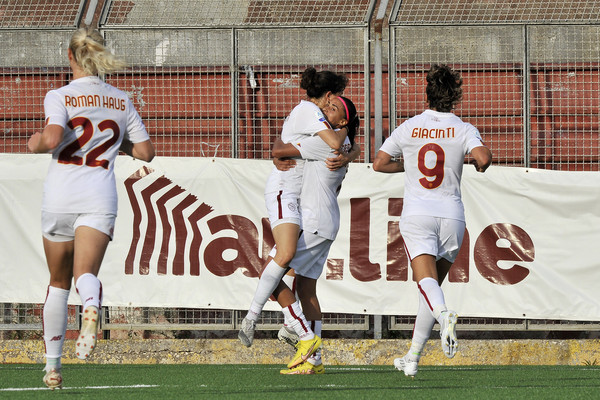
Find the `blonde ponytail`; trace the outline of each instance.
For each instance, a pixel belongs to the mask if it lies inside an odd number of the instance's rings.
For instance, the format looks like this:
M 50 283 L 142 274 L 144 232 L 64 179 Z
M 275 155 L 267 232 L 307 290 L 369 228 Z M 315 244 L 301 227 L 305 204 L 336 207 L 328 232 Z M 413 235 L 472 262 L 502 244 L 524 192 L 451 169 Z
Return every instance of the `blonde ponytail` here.
M 127 66 L 125 62 L 115 56 L 105 47 L 104 40 L 98 31 L 90 28 L 80 28 L 72 35 L 69 47 L 77 64 L 86 74 L 93 75 L 105 75 L 116 71 L 121 70 Z

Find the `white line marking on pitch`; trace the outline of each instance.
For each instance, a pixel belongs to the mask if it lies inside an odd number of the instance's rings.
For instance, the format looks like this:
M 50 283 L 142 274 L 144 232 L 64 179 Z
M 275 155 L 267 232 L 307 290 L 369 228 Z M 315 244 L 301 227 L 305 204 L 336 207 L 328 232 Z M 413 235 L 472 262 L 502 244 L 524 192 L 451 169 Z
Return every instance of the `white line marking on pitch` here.
M 139 384 L 141 385 L 134 385 L 112 386 L 96 386 L 74 387 L 65 387 L 58 390 L 88 389 L 108 389 L 131 388 L 152 388 L 161 386 L 159 385 L 145 385 Z M 32 388 L 4 388 L 0 389 L 0 391 L 26 391 L 47 390 L 51 390 L 44 387 L 34 387 Z

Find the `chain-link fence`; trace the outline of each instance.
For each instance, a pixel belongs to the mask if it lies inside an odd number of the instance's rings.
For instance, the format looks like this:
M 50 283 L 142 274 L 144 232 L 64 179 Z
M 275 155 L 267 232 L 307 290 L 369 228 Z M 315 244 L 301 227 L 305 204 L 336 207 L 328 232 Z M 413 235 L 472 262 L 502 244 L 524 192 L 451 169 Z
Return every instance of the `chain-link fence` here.
M 425 109 L 425 74 L 432 63 L 448 63 L 463 74 L 465 97 L 456 114 L 479 128 L 498 165 L 567 170 L 598 170 L 598 142 L 600 94 L 600 5 L 597 1 L 521 0 L 472 1 L 456 0 L 342 0 L 334 2 L 315 0 L 126 0 L 96 0 L 26 1 L 8 0 L 0 3 L 0 152 L 25 153 L 27 137 L 44 126 L 43 100 L 47 91 L 67 84 L 70 78 L 66 50 L 73 29 L 83 24 L 97 25 L 111 47 L 129 63 L 128 71 L 106 77 L 110 83 L 128 92 L 146 124 L 160 156 L 269 158 L 271 143 L 277 137 L 285 117 L 301 97 L 298 77 L 307 66 L 347 73 L 351 83 L 344 94 L 355 102 L 363 122 L 357 140 L 364 152 L 358 161 L 370 162 L 382 140 L 403 120 Z M 173 329 L 237 329 L 241 313 L 230 310 L 166 310 L 106 308 L 104 324 L 115 329 L 166 325 Z M 3 328 L 40 326 L 39 305 L 4 305 Z M 378 329 L 367 316 L 329 315 L 330 326 L 341 329 Z M 537 322 L 475 321 L 473 326 L 511 325 L 515 330 L 528 329 Z M 412 322 L 408 317 L 389 317 L 389 329 L 408 329 Z M 261 325 L 269 329 L 281 322 L 268 313 Z M 32 320 L 23 321 L 19 315 L 32 316 Z M 590 324 L 577 324 L 586 330 Z
M 593 1 L 566 3 L 562 1 L 522 1 L 468 2 L 455 0 L 419 1 L 396 3 L 390 27 L 393 80 L 391 109 L 395 110 L 393 125 L 425 108 L 425 74 L 430 65 L 436 63 L 450 64 L 464 75 L 464 100 L 456 111 L 460 117 L 478 127 L 484 139 L 494 152 L 495 163 L 503 165 L 565 170 L 598 170 L 598 157 L 600 45 L 599 37 L 600 3 Z

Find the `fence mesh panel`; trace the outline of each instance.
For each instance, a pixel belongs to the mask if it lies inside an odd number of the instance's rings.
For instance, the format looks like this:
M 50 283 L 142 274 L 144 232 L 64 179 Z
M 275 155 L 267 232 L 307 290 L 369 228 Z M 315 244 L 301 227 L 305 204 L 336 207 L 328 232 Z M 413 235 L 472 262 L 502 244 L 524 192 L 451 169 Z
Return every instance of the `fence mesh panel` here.
M 395 41 L 396 91 L 395 104 L 396 116 L 395 127 L 408 118 L 421 113 L 427 106 L 425 91 L 427 71 L 432 64 L 448 64 L 461 73 L 463 80 L 463 99 L 454 112 L 467 122 L 471 123 L 479 129 L 486 144 L 493 150 L 495 163 L 501 165 L 521 166 L 525 164 L 525 122 L 523 104 L 524 66 L 524 48 L 522 27 L 517 26 L 465 27 L 409 26 L 407 27 L 395 27 Z
M 46 31 L 0 30 L 0 39 L 3 43 L 0 49 L 0 151 L 14 153 L 27 153 L 27 139 L 34 131 L 42 131 L 44 119 L 43 101 L 46 93 L 50 90 L 58 88 L 67 84 L 70 78 L 66 53 L 66 47 L 72 31 Z
M 0 303 L 0 330 L 42 330 L 43 304 L 13 303 Z M 74 305 L 69 305 L 67 316 L 67 329 L 79 329 L 79 312 L 80 306 Z
M 144 27 L 153 26 L 225 26 L 284 25 L 319 25 L 334 24 L 339 25 L 364 24 L 372 0 L 343 0 L 334 2 L 318 0 L 203 0 L 198 1 L 178 0 L 165 1 L 147 0 L 116 0 L 109 2 L 110 6 L 103 23 L 108 26 L 140 26 Z
M 600 72 L 600 26 L 567 25 L 569 26 L 533 26 L 528 29 L 528 38 L 531 68 L 531 81 L 530 86 L 532 166 L 549 169 L 572 170 L 588 170 L 599 171 L 599 150 Z
M 75 28 L 82 12 L 80 8 L 81 0 L 4 0 L 0 2 L 0 28 L 29 28 L 52 27 L 68 27 Z
M 239 90 L 239 149 L 238 158 L 270 159 L 270 149 L 275 138 L 279 136 L 285 117 L 304 95 L 300 86 L 301 73 L 309 66 L 314 66 L 317 70 L 326 69 L 346 74 L 350 83 L 343 94 L 354 102 L 363 122 L 365 114 L 364 93 L 365 88 L 364 55 L 364 42 L 363 31 L 359 29 L 336 29 L 289 28 L 284 30 L 275 29 L 239 30 L 237 37 L 240 72 L 238 84 Z M 357 143 L 364 145 L 364 123 L 357 135 Z M 348 50 L 339 52 L 331 50 L 336 48 Z
M 231 47 L 231 32 L 223 30 L 120 30 L 106 32 L 107 42 L 112 44 L 117 54 L 126 54 L 131 68 L 126 72 L 109 76 L 106 81 L 128 93 L 141 116 L 154 142 L 159 156 L 217 157 L 231 157 L 233 152 L 232 145 L 232 113 L 231 52 L 223 50 Z
M 569 21 L 596 22 L 600 19 L 600 4 L 595 0 L 584 0 L 573 2 L 568 2 L 561 0 L 496 0 L 492 1 L 482 0 L 469 1 L 461 0 L 402 0 L 398 11 L 396 20 L 405 23 L 513 23 L 537 22 L 552 23 L 564 23 Z

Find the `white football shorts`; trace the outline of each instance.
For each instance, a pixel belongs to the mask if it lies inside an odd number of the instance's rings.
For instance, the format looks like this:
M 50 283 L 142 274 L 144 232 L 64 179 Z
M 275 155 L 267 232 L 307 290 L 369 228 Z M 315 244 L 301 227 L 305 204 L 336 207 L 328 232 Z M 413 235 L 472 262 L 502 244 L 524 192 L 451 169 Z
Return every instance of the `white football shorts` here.
M 423 254 L 428 254 L 436 257 L 436 261 L 443 258 L 453 264 L 459 252 L 463 239 L 466 225 L 464 221 L 454 219 L 426 216 L 407 216 L 400 219 L 400 231 L 402 235 L 409 260 Z
M 81 226 L 85 226 L 93 228 L 107 235 L 112 241 L 114 230 L 116 215 L 112 214 L 103 214 L 85 213 L 81 214 L 73 213 L 54 213 L 42 211 L 42 233 L 45 238 L 51 241 L 58 242 L 65 242 L 74 240 L 75 230 Z
M 296 253 L 289 266 L 293 269 L 297 275 L 317 280 L 322 273 L 325 264 L 333 241 L 309 232 L 303 231 L 298 241 Z
M 265 193 L 265 202 L 271 226 L 271 228 L 283 223 L 292 223 L 301 226 L 301 216 L 300 203 L 298 195 L 290 193 L 288 194 L 283 191 L 279 191 L 277 192 L 273 192 Z

